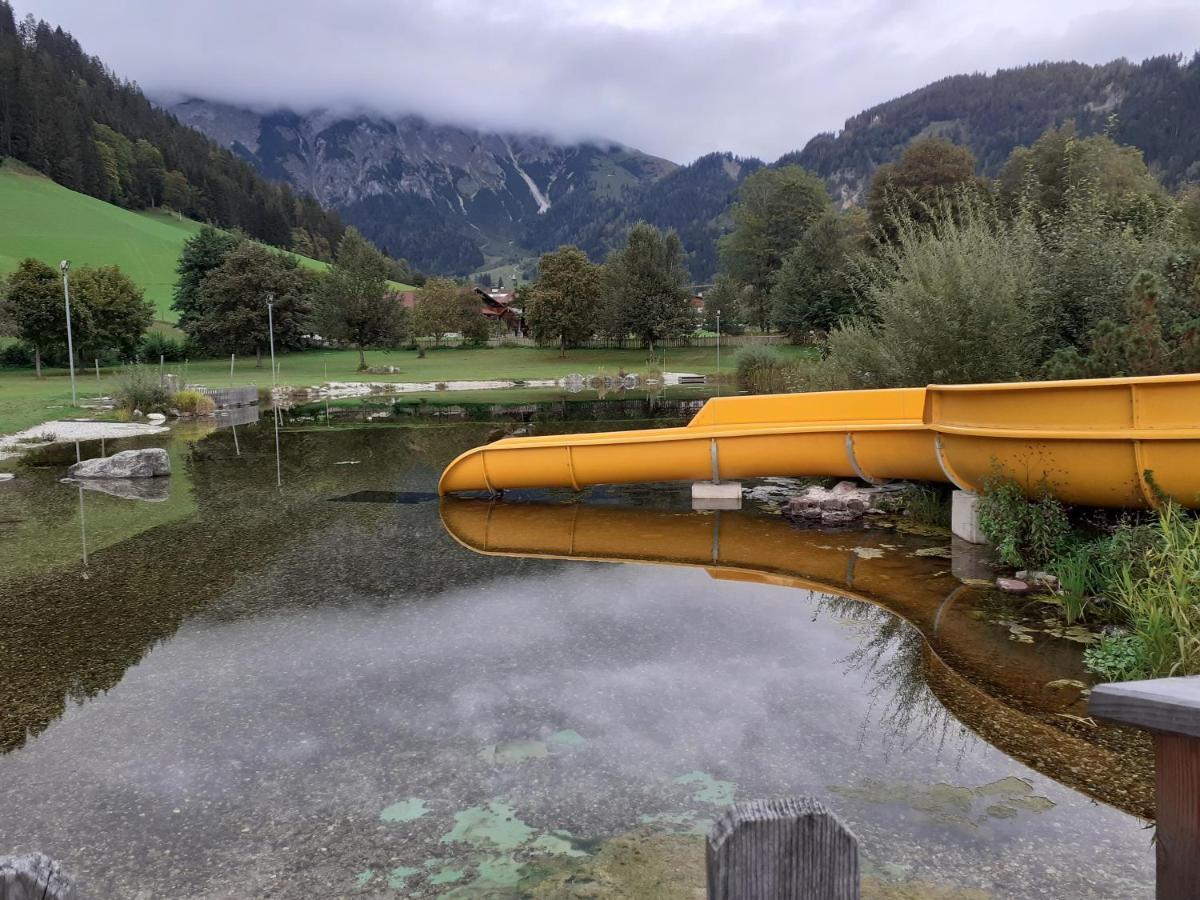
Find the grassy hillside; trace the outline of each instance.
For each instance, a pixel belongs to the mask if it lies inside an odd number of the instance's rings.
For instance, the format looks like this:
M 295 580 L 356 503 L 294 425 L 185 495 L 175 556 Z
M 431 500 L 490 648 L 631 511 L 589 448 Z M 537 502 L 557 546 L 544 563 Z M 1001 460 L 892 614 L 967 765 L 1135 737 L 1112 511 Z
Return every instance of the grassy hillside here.
M 156 307 L 158 320 L 172 323 L 176 317 L 171 307 L 176 264 L 183 242 L 200 229 L 201 224 L 164 211 L 132 212 L 65 188 L 11 160 L 3 160 L 0 171 L 0 275 L 12 271 L 23 258 L 32 256 L 54 265 L 66 257 L 75 266 L 116 264 L 142 288 Z M 302 265 L 325 269 L 326 264 L 299 256 Z M 396 285 L 396 289 L 411 289 L 406 286 Z

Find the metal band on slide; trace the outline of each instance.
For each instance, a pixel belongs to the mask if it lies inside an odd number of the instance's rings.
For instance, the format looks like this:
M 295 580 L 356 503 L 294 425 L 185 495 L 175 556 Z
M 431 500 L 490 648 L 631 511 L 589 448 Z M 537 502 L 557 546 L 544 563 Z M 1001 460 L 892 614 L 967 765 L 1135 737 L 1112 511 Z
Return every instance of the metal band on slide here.
M 847 432 L 845 436 L 845 447 L 848 460 L 852 468 L 860 479 L 870 484 L 884 484 L 888 479 L 877 479 L 869 475 L 862 469 L 855 456 L 853 433 Z
M 935 434 L 935 448 L 937 460 L 942 471 L 947 480 L 961 490 L 973 493 L 973 489 L 964 482 L 954 471 L 948 460 L 943 446 L 941 433 Z

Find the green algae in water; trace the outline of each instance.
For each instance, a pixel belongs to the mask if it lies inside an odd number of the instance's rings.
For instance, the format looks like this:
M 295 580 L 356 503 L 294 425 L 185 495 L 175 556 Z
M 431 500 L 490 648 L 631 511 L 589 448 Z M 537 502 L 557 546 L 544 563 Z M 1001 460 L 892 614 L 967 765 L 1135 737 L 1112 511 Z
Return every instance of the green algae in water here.
M 661 827 L 670 826 L 677 830 L 682 830 L 682 834 L 703 836 L 708 834 L 713 824 L 713 819 L 699 817 L 699 813 L 691 812 L 683 812 L 681 813 L 663 813 L 639 816 L 639 820 L 641 824 Z
M 576 745 L 584 743 L 586 739 L 581 736 L 578 732 L 572 729 L 565 729 L 554 733 L 548 739 L 550 743 L 562 745 Z
M 425 800 L 418 798 L 410 798 L 390 805 L 380 813 L 380 818 L 385 822 L 406 822 L 413 821 L 427 814 L 429 810 L 425 809 Z
M 975 787 L 938 783 L 927 787 L 900 783 L 891 783 L 869 779 L 856 786 L 830 785 L 829 790 L 848 798 L 870 803 L 903 805 L 926 815 L 932 823 L 959 827 L 971 831 L 991 819 L 1007 819 L 1017 817 L 1021 810 L 1037 813 L 1053 808 L 1055 804 L 1047 798 L 1033 794 L 1032 784 L 1023 779 L 1011 776 Z
M 371 881 L 375 874 L 373 870 L 369 869 L 359 873 L 355 877 L 355 888 L 360 889 L 366 886 Z
M 456 812 L 454 828 L 440 839 L 442 843 L 462 842 L 478 847 L 493 847 L 503 850 L 512 850 L 528 842 L 535 831 L 515 815 L 516 811 L 510 805 L 494 799 L 486 807 L 474 807 Z
M 519 885 L 527 865 L 506 854 L 482 857 L 477 862 L 477 877 L 472 881 L 441 895 L 446 898 L 476 898 L 489 896 L 498 892 L 503 896 L 511 896 L 511 890 Z
M 725 806 L 733 803 L 736 789 L 736 785 L 732 782 L 714 779 L 710 774 L 698 771 L 692 771 L 676 778 L 675 783 L 684 785 L 693 784 L 699 785 L 692 798 L 698 802 L 705 802 Z
M 420 871 L 416 868 L 400 866 L 391 870 L 388 875 L 388 887 L 397 890 L 403 887 L 408 878 Z
M 466 869 L 451 867 L 446 867 L 430 876 L 429 883 L 435 885 L 455 883 L 462 880 L 466 874 Z
M 577 857 L 584 857 L 588 855 L 585 851 L 577 849 L 573 843 L 567 839 L 571 837 L 569 832 L 559 831 L 552 834 L 544 834 L 539 837 L 530 845 L 530 849 L 546 854 Z

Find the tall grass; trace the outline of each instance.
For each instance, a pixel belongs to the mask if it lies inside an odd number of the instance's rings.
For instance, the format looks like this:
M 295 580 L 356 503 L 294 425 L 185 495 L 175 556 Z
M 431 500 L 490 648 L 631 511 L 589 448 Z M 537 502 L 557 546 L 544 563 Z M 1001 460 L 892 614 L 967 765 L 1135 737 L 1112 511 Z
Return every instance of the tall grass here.
M 139 364 L 124 366 L 112 395 L 117 408 L 128 412 L 139 410 L 145 413 L 154 412 L 165 412 L 169 407 L 171 399 L 170 393 L 161 382 L 157 369 L 150 369 Z
M 735 370 L 737 383 L 740 389 L 754 393 L 781 393 L 798 390 L 810 365 L 808 361 L 797 357 L 786 356 L 771 346 L 748 345 L 741 348 L 735 356 Z
M 1155 540 L 1123 565 L 1116 581 L 1115 600 L 1123 612 L 1136 646 L 1140 665 L 1131 677 L 1160 677 L 1200 674 L 1200 518 L 1184 513 L 1174 502 L 1162 506 L 1158 523 L 1153 527 Z

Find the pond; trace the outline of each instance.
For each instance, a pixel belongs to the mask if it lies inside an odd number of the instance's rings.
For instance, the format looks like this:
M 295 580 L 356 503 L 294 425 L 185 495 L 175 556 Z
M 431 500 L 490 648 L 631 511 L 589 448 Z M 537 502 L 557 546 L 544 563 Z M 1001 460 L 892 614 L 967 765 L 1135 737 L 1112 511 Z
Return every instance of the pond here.
M 966 574 L 945 536 L 902 529 L 798 530 L 764 504 L 719 514 L 692 512 L 679 485 L 596 490 L 580 501 L 561 493 L 439 503 L 433 493 L 441 466 L 495 427 L 485 421 L 333 428 L 295 421 L 277 436 L 269 421 L 230 429 L 183 427 L 139 443 L 168 447 L 176 470 L 165 493 L 140 501 L 58 482 L 76 449 L 30 456 L 0 488 L 0 691 L 0 853 L 44 851 L 78 877 L 83 897 L 376 896 L 694 897 L 703 887 L 703 833 L 722 808 L 738 799 L 812 794 L 830 806 L 860 837 L 867 897 L 1151 897 L 1153 869 L 1145 747 L 1121 731 L 1086 722 L 1078 645 L 1027 626 Z

